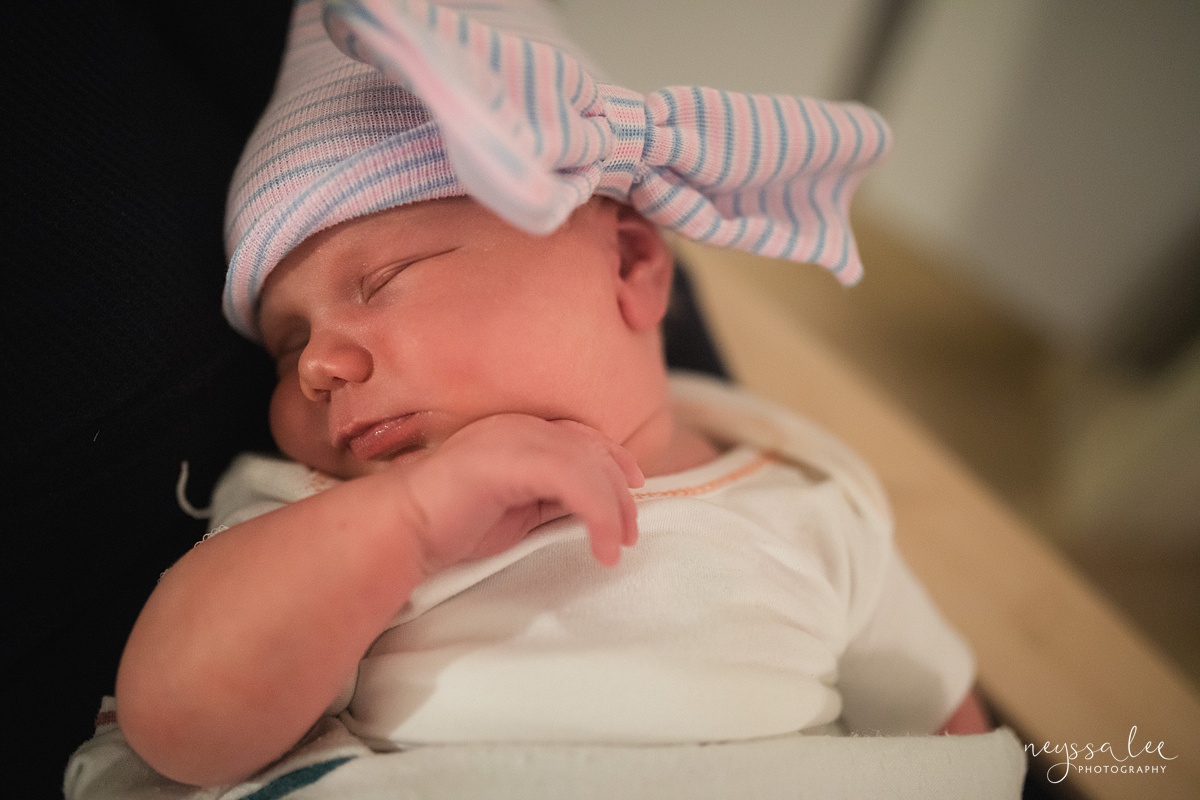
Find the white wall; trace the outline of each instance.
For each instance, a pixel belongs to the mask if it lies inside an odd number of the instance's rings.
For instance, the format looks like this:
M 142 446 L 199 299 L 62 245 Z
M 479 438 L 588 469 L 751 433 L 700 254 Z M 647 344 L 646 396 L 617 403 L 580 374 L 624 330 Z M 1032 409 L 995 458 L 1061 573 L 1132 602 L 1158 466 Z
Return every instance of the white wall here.
M 845 82 L 857 62 L 861 28 L 874 8 L 872 0 L 829 2 L 822 0 L 558 0 L 569 33 L 616 81 L 644 92 L 675 84 L 704 85 L 739 91 L 806 94 L 833 99 L 845 92 Z
M 1000 2 L 925 1 L 912 3 L 895 57 L 886 63 L 877 103 L 894 127 L 898 142 L 891 162 L 865 184 L 863 204 L 924 244 L 962 263 L 965 277 L 1064 347 L 1100 355 L 1128 334 L 1120 327 L 1156 324 L 1150 288 L 1170 284 L 1168 261 L 1200 225 L 1200 3 L 1187 0 L 1104 2 L 1097 0 L 1004 0 Z M 557 0 L 569 31 L 616 80 L 645 91 L 674 83 L 699 83 L 737 90 L 800 93 L 835 99 L 845 95 L 879 5 L 872 0 Z
M 1002 2 L 918 2 L 876 102 L 894 128 L 898 143 L 893 157 L 866 188 L 865 203 L 929 245 L 958 258 L 971 280 L 1024 316 L 1058 344 L 1098 356 L 1131 334 L 1120 326 L 1155 325 L 1155 309 L 1137 306 L 1152 299 L 1147 288 L 1171 279 L 1163 273 L 1182 242 L 1191 240 L 1200 222 L 1200 3 L 1163 0 L 1119 3 L 1090 0 L 1006 0 Z

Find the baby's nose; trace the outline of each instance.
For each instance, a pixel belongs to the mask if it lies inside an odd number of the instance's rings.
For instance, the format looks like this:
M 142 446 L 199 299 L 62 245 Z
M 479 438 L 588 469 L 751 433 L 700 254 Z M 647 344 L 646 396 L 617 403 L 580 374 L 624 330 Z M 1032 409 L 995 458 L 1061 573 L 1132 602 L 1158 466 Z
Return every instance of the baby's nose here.
M 365 348 L 341 337 L 313 335 L 301 354 L 298 365 L 301 388 L 307 398 L 316 402 L 328 399 L 331 392 L 348 384 L 362 383 L 370 377 L 372 370 L 372 361 L 369 353 Z

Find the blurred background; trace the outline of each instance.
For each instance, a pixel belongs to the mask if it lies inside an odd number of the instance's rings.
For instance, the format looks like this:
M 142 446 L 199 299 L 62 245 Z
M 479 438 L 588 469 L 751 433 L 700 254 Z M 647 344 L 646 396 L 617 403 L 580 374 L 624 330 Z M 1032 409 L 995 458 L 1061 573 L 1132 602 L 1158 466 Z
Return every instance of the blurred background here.
M 1184 1 L 1007 0 L 1002 3 L 931 0 L 558 0 L 568 32 L 620 83 L 645 91 L 677 83 L 860 100 L 880 110 L 893 126 L 897 144 L 888 163 L 865 182 L 855 204 L 855 223 L 868 275 L 860 286 L 845 291 L 823 272 L 750 257 L 731 258 L 729 265 L 845 356 L 881 390 L 902 404 L 1041 532 L 1200 686 L 1200 2 Z

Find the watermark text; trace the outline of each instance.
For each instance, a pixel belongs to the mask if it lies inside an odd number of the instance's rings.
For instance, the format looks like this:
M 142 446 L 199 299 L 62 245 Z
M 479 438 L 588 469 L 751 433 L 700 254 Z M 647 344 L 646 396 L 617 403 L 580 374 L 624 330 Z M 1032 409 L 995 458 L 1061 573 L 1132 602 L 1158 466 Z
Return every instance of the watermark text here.
M 1045 756 L 1061 756 L 1062 760 L 1054 762 L 1047 771 L 1047 780 L 1053 784 L 1061 783 L 1074 770 L 1081 773 L 1148 774 L 1160 774 L 1165 772 L 1168 762 L 1175 760 L 1179 756 L 1164 753 L 1165 741 L 1139 740 L 1135 724 L 1123 745 L 1114 746 L 1108 741 L 1098 744 L 1090 742 L 1082 744 L 1071 742 L 1054 744 L 1047 742 L 1041 745 L 1030 743 L 1025 744 L 1025 751 L 1034 757 Z

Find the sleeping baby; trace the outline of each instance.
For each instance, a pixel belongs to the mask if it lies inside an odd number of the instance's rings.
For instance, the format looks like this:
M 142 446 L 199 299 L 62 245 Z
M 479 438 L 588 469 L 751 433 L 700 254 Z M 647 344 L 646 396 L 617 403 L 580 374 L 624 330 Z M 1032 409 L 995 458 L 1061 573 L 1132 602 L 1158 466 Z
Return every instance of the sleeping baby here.
M 793 732 L 925 733 L 983 731 L 970 653 L 928 600 L 893 548 L 890 516 L 875 479 L 853 454 L 810 423 L 716 381 L 666 373 L 660 331 L 670 292 L 673 261 L 659 231 L 826 267 L 850 284 L 861 270 L 845 216 L 854 185 L 887 149 L 886 127 L 866 108 L 678 87 L 645 96 L 603 81 L 527 3 L 511 7 L 367 1 L 299 4 L 275 96 L 243 155 L 228 200 L 226 314 L 238 331 L 262 343 L 278 367 L 269 425 L 283 457 L 244 455 L 216 487 L 212 533 L 165 573 L 130 634 L 117 680 L 117 718 L 130 744 L 156 771 L 184 783 L 214 785 L 242 780 L 289 751 L 324 714 L 339 715 L 350 731 L 377 750 L 463 742 L 677 743 L 738 741 Z

